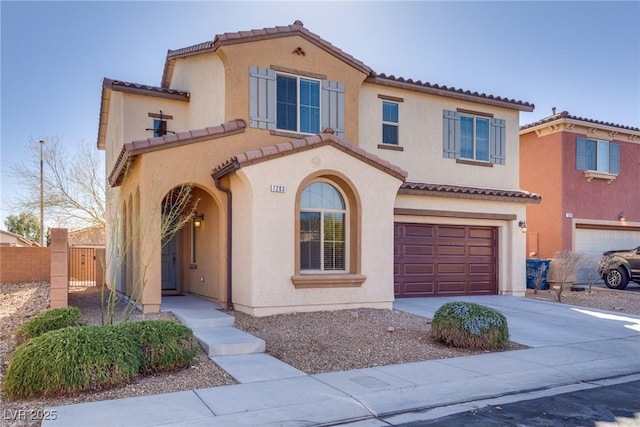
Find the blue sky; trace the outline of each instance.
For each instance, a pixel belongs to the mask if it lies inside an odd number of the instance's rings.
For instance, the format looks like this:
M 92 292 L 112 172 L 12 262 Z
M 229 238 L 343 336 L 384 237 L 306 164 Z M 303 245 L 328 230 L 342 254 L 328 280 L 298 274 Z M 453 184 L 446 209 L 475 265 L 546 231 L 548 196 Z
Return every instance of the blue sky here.
M 70 150 L 83 140 L 96 144 L 102 77 L 159 86 L 167 50 L 180 48 L 212 39 L 216 34 L 291 24 L 298 18 L 311 31 L 380 72 L 531 102 L 537 107 L 533 113 L 521 113 L 521 125 L 550 115 L 552 106 L 578 116 L 640 128 L 640 1 L 629 2 L 460 2 L 456 1 L 368 2 L 207 2 L 91 2 L 14 2 L 0 1 L 1 27 L 0 194 L 0 228 L 4 228 L 4 218 L 13 212 L 12 203 L 21 191 L 20 184 L 11 174 L 10 166 L 26 159 L 28 141 L 57 137 Z

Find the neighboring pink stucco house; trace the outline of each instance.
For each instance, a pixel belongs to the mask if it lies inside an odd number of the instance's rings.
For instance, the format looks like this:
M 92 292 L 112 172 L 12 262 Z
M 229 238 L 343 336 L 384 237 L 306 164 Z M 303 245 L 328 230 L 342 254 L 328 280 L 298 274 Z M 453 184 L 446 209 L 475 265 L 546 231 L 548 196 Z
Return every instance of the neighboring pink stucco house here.
M 628 126 L 579 117 L 564 111 L 522 127 L 520 131 L 520 181 L 522 186 L 541 195 L 542 203 L 527 205 L 527 253 L 529 257 L 552 258 L 558 251 L 565 250 L 580 252 L 593 263 L 598 260 L 603 251 L 640 247 L 640 178 L 638 174 L 640 163 L 640 129 Z M 588 272 L 595 270 L 593 265 L 582 267 L 578 273 L 577 281 L 589 280 Z
M 382 74 L 314 34 L 297 21 L 292 25 L 216 35 L 213 40 L 168 52 L 159 87 L 104 79 L 97 148 L 105 150 L 108 181 L 107 253 L 112 259 L 108 283 L 131 295 L 145 282 L 141 302 L 146 312 L 158 310 L 163 294 L 180 292 L 198 295 L 255 315 L 357 307 L 390 308 L 395 297 L 494 294 L 524 295 L 525 289 L 525 235 L 518 224 L 525 219 L 527 204 L 540 202 L 540 197 L 520 188 L 519 112 L 534 110 L 531 103 Z M 194 220 L 160 249 L 158 241 L 162 201 L 178 185 L 191 184 L 198 203 Z

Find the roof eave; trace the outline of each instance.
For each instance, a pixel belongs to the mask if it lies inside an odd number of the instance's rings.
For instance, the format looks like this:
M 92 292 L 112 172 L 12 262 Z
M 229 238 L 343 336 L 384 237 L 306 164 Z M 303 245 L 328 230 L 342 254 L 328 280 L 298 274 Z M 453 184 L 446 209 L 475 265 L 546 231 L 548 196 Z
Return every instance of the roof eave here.
M 506 100 L 494 99 L 480 95 L 475 95 L 463 92 L 441 88 L 436 88 L 410 82 L 386 79 L 376 76 L 370 76 L 365 81 L 376 84 L 410 90 L 416 92 L 421 92 L 451 98 L 505 108 L 521 111 L 531 112 L 534 111 L 535 106 L 532 104 L 519 103 Z

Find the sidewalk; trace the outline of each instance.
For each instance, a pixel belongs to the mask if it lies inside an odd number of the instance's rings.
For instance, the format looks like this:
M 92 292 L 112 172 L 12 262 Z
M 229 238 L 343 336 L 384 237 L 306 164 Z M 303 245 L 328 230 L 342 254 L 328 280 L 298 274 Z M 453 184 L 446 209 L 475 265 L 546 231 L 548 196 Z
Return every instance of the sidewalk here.
M 506 402 L 609 384 L 605 379 L 640 374 L 640 365 L 634 358 L 640 351 L 640 317 L 508 296 L 404 299 L 394 302 L 395 309 L 429 317 L 444 303 L 454 300 L 472 301 L 495 308 L 507 317 L 512 341 L 527 345 L 528 349 L 314 375 L 298 375 L 293 377 L 158 395 L 47 408 L 56 411 L 57 419 L 43 422 L 43 426 L 231 426 L 277 425 L 298 426 L 346 424 L 359 427 L 386 426 L 447 415 L 451 405 L 466 411 L 475 402 L 499 398 Z

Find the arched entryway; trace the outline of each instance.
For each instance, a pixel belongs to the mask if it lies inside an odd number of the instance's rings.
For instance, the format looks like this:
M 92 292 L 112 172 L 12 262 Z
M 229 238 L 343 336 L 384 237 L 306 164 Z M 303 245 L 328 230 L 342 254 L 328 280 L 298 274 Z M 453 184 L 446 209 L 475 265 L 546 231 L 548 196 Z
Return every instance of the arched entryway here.
M 221 230 L 225 229 L 221 222 L 222 218 L 220 205 L 208 190 L 197 186 L 189 186 L 188 201 L 185 202 L 185 195 L 176 190 L 185 187 L 177 187 L 165 196 L 163 203 L 163 212 L 167 213 L 167 202 L 173 202 L 183 206 L 180 219 L 180 228 L 173 233 L 167 233 L 163 239 L 161 253 L 161 272 L 162 294 L 166 295 L 187 293 L 202 296 L 219 302 L 224 297 L 222 286 L 226 272 L 222 271 L 224 251 L 221 247 Z M 184 215 L 188 215 L 186 221 Z

